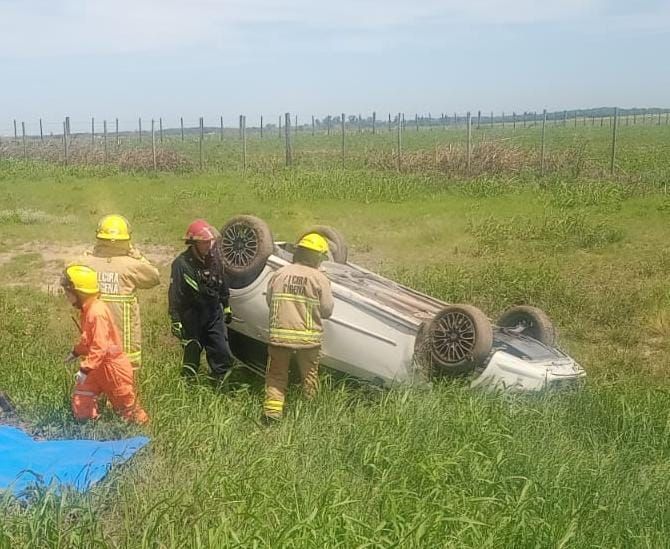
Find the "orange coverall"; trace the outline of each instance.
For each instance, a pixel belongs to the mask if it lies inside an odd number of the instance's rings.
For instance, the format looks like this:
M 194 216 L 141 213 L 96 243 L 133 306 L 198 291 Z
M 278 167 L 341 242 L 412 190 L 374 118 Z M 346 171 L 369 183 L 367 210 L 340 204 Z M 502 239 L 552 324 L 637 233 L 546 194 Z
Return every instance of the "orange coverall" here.
M 82 382 L 75 385 L 72 396 L 72 411 L 77 420 L 94 419 L 98 417 L 97 397 L 101 394 L 105 394 L 115 411 L 125 420 L 144 424 L 149 419 L 145 411 L 141 408 L 136 399 L 132 366 L 127 356 L 123 353 L 120 335 L 108 306 L 96 297 L 84 302 L 81 311 L 81 337 L 73 351 L 76 356 L 84 358 L 80 365 L 80 371 L 88 376 Z

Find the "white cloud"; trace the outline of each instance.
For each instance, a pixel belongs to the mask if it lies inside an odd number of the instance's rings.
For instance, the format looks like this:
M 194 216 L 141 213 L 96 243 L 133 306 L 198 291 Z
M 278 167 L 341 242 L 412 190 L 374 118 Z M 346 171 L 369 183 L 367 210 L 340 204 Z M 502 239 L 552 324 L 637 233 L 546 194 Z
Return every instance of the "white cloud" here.
M 292 33 L 282 31 L 281 25 L 296 25 L 345 35 L 338 42 L 345 44 L 349 33 L 383 33 L 389 29 L 404 28 L 426 21 L 449 25 L 523 24 L 592 21 L 607 8 L 606 0 L 510 0 L 506 1 L 486 0 L 166 0 L 0 0 L 0 56 L 11 57 L 69 54 L 155 52 L 205 44 L 214 47 L 239 48 L 250 29 L 271 25 L 274 32 L 289 41 Z M 656 14 L 647 12 L 635 19 L 637 26 L 659 25 Z M 359 34 L 350 45 L 350 49 L 371 42 Z M 667 16 L 663 24 L 670 27 Z

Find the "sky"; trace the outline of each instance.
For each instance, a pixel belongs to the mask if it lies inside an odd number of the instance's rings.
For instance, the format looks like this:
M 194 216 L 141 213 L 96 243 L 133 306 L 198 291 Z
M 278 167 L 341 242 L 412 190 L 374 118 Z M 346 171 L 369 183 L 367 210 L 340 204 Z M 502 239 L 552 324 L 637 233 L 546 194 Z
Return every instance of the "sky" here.
M 65 115 L 71 116 L 74 131 L 89 126 L 92 115 L 98 120 L 120 118 L 122 128 L 136 126 L 138 119 L 164 118 L 166 126 L 176 126 L 180 116 L 193 125 L 203 115 L 207 124 L 216 125 L 221 114 L 231 127 L 245 113 L 250 127 L 261 114 L 273 122 L 283 111 L 298 114 L 299 120 L 341 113 L 386 116 L 388 112 L 434 114 L 473 111 L 518 112 L 611 106 L 670 107 L 670 70 L 666 67 L 670 46 L 670 0 L 198 0 L 0 0 L 0 134 L 9 133 L 13 119 L 26 121 L 29 133 L 43 117 L 46 131 L 57 132 Z

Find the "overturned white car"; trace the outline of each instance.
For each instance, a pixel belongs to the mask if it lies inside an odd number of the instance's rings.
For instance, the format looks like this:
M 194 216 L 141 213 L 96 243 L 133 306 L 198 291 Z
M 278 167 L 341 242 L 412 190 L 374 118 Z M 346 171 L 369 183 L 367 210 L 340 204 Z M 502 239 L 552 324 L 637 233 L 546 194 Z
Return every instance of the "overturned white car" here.
M 516 391 L 532 391 L 573 385 L 585 377 L 585 371 L 577 362 L 555 347 L 555 331 L 549 319 L 541 310 L 527 306 L 513 306 L 493 325 L 481 311 L 473 306 L 448 304 L 389 280 L 347 261 L 347 246 L 341 234 L 329 227 L 317 226 L 305 231 L 319 233 L 329 241 L 332 257 L 322 265 L 332 284 L 335 306 L 333 316 L 325 322 L 321 364 L 339 372 L 385 386 L 403 382 L 424 382 L 444 376 L 475 374 L 471 386 Z M 274 241 L 268 225 L 256 217 L 243 215 L 232 218 L 222 227 L 218 248 L 230 279 L 233 321 L 229 328 L 231 349 L 237 358 L 260 373 L 264 372 L 267 357 L 266 346 L 269 334 L 266 289 L 271 273 L 292 260 L 293 244 Z

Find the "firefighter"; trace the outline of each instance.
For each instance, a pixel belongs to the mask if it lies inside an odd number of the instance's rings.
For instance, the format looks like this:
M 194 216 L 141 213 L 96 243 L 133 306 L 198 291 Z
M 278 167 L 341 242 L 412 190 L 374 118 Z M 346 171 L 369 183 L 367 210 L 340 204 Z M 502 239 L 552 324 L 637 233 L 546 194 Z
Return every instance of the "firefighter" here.
M 96 234 L 97 242 L 92 252 L 88 252 L 76 262 L 88 266 L 97 272 L 102 301 L 108 304 L 122 339 L 124 353 L 129 357 L 134 369 L 140 368 L 142 359 L 141 348 L 141 327 L 140 308 L 136 293 L 137 289 L 149 289 L 159 284 L 159 271 L 135 248 L 131 245 L 131 227 L 124 217 L 115 214 L 103 217 L 98 224 Z
M 301 378 L 303 391 L 309 400 L 318 392 L 318 369 L 323 329 L 321 320 L 331 317 L 334 305 L 329 279 L 318 269 L 328 252 L 328 242 L 317 233 L 309 233 L 299 241 L 293 257 L 293 264 L 282 267 L 272 275 L 267 287 L 267 301 L 270 311 L 269 319 L 270 329 L 264 410 L 264 418 L 268 420 L 278 420 L 282 418 L 291 357 L 295 355 Z
M 80 309 L 80 340 L 64 361 L 70 363 L 80 359 L 80 366 L 75 378 L 75 385 L 72 395 L 71 405 L 74 417 L 78 420 L 98 419 L 97 399 L 102 394 L 107 396 L 108 401 L 116 412 L 125 420 L 142 424 L 147 422 L 149 418 L 136 399 L 133 371 L 130 361 L 123 351 L 121 337 L 109 307 L 100 299 L 98 276 L 94 270 L 82 265 L 70 265 L 63 274 L 61 284 L 70 303 L 76 308 Z
M 188 226 L 185 237 L 185 242 L 188 247 L 172 263 L 170 284 L 168 298 L 172 332 L 181 342 L 183 349 L 182 374 L 187 378 L 196 374 L 199 368 L 201 352 L 204 348 L 212 377 L 222 379 L 234 363 L 229 346 L 226 325 L 232 321 L 232 313 L 229 303 L 229 290 L 224 274 L 224 268 L 216 249 L 215 244 L 218 233 L 206 220 L 197 219 Z

